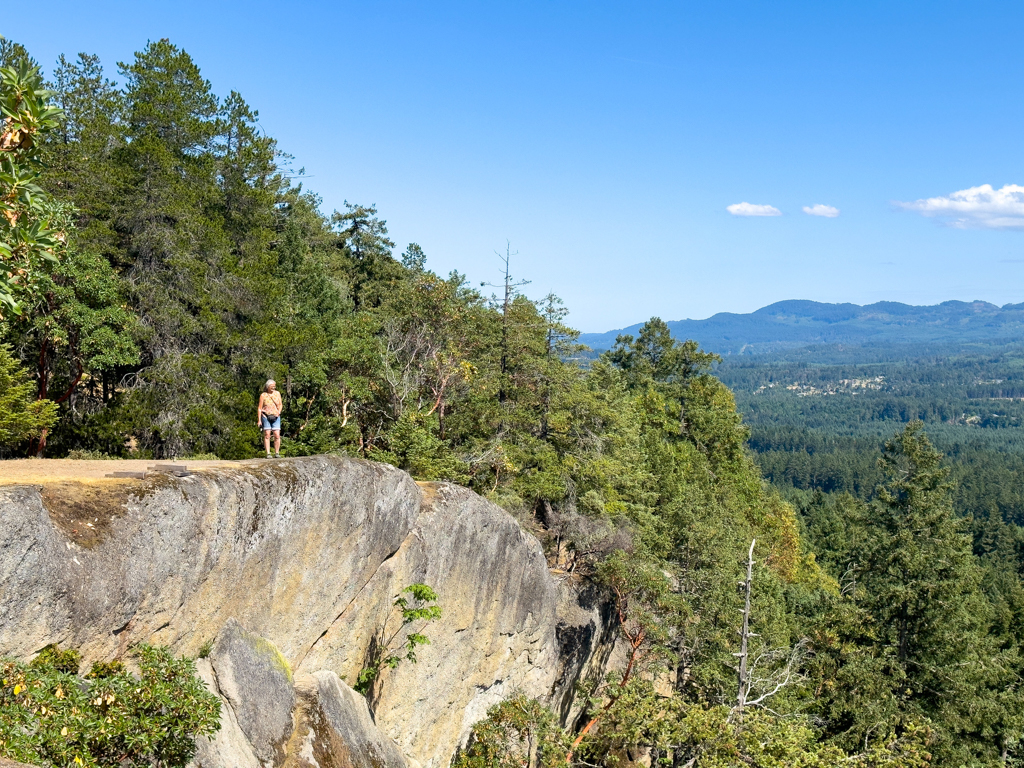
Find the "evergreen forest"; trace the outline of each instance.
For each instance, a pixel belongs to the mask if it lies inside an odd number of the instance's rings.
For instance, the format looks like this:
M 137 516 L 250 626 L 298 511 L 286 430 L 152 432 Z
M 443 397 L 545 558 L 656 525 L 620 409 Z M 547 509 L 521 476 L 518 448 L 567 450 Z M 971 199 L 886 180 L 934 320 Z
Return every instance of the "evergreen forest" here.
M 1020 417 L 1011 401 L 969 423 L 954 398 L 934 399 L 934 389 L 876 390 L 827 402 L 853 410 L 815 410 L 820 399 L 766 385 L 791 378 L 792 370 L 723 361 L 654 318 L 597 357 L 581 346 L 558 296 L 531 297 L 509 254 L 500 261 L 506 279 L 490 294 L 457 274 L 437 275 L 419 244 L 394 244 L 376 207 L 352 202 L 328 213 L 240 93 L 216 94 L 186 51 L 159 39 L 110 69 L 94 55 L 63 56 L 47 74 L 17 42 L 0 42 L 0 457 L 251 459 L 261 453 L 256 401 L 266 379 L 275 379 L 283 396 L 283 454 L 337 453 L 392 464 L 423 480 L 446 480 L 468 486 L 508 510 L 543 543 L 552 571 L 579 588 L 598 587 L 612 604 L 624 654 L 622 666 L 579 693 L 588 704 L 578 719 L 514 695 L 491 710 L 456 761 L 462 768 L 649 765 L 695 768 L 726 766 L 988 766 L 1024 764 L 1021 642 L 1024 636 L 1018 457 L 1010 427 Z M 980 358 L 964 358 L 957 397 L 1015 392 L 1012 375 L 990 374 Z M 926 379 L 936 364 L 893 360 L 867 377 L 849 360 L 842 378 Z M 971 433 L 996 435 L 989 443 L 950 440 L 957 418 Z M 802 386 L 839 373 L 804 365 Z M 878 406 L 882 415 L 863 427 L 861 415 Z

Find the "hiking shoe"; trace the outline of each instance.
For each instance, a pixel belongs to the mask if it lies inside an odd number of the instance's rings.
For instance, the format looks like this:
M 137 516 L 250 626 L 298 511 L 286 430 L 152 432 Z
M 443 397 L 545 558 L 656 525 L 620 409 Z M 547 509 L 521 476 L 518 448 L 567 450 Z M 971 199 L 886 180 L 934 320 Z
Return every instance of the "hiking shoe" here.
M 268 452 L 266 455 L 267 460 L 268 459 L 272 458 L 272 454 Z

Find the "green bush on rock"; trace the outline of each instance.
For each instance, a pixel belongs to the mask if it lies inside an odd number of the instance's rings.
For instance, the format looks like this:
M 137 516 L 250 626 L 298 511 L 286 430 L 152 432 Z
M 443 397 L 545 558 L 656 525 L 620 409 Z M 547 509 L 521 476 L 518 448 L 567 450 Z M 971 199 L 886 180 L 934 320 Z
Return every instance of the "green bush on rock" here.
M 49 768 L 74 768 L 78 766 L 155 766 L 177 768 L 186 765 L 195 753 L 195 736 L 212 736 L 219 728 L 220 703 L 196 675 L 194 663 L 189 657 L 175 658 L 167 649 L 142 645 L 133 650 L 140 672 L 132 675 L 121 662 L 96 663 L 84 677 L 77 676 L 80 660 L 77 651 L 48 646 L 28 665 L 7 658 L 0 660 L 0 756 Z
M 486 718 L 475 725 L 466 748 L 458 752 L 453 761 L 452 768 L 519 768 L 533 765 L 537 768 L 559 768 L 567 766 L 566 755 L 571 749 L 572 737 L 561 729 L 554 714 L 536 700 L 517 694 L 491 707 Z

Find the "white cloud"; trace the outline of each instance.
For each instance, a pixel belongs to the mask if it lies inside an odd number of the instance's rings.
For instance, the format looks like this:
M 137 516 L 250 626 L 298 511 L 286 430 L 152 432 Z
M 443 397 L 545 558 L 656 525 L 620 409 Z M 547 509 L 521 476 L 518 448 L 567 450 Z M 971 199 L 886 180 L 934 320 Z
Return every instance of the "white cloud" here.
M 962 228 L 1024 229 L 1024 185 L 1006 185 L 996 191 L 989 183 L 955 192 L 947 196 L 922 199 L 911 202 L 896 202 L 897 207 L 918 212 L 925 216 L 946 219 L 951 226 Z
M 816 204 L 812 206 L 804 206 L 802 209 L 805 214 L 822 217 L 833 218 L 840 216 L 840 210 L 837 208 L 832 206 L 821 204 Z
M 783 213 L 778 209 L 770 205 L 751 204 L 746 202 L 739 203 L 727 206 L 726 210 L 734 216 L 760 217 L 769 216 L 779 216 Z

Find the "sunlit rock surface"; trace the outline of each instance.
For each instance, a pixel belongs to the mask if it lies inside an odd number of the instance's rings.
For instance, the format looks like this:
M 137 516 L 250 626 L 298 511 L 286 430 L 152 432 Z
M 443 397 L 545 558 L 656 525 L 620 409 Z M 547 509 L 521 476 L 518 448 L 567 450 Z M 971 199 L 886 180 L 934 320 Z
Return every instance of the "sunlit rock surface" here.
M 589 672 L 604 633 L 598 611 L 577 611 L 559 628 L 558 594 L 538 542 L 502 510 L 466 489 L 446 484 L 417 484 L 405 473 L 385 465 L 334 457 L 312 457 L 205 469 L 187 477 L 159 477 L 101 489 L 64 484 L 58 497 L 31 486 L 0 486 L 0 649 L 25 659 L 50 642 L 81 648 L 86 660 L 114 658 L 139 641 L 166 645 L 193 656 L 213 641 L 209 659 L 200 660 L 200 672 L 226 703 L 222 733 L 200 752 L 207 764 L 267 765 L 326 766 L 324 749 L 357 739 L 345 765 L 392 765 L 401 759 L 427 768 L 444 767 L 487 708 L 515 690 L 550 701 L 567 714 L 572 679 Z M 423 630 L 432 642 L 419 650 L 419 660 L 385 672 L 371 708 L 349 688 L 366 662 L 370 640 L 391 611 L 392 600 L 403 587 L 421 581 L 437 590 L 444 617 Z

